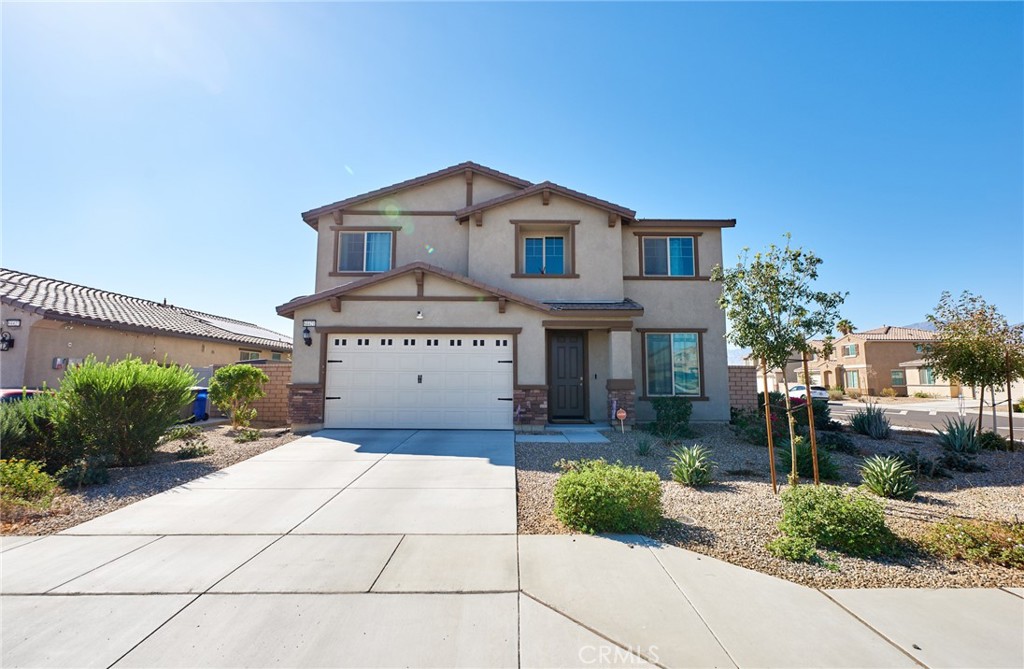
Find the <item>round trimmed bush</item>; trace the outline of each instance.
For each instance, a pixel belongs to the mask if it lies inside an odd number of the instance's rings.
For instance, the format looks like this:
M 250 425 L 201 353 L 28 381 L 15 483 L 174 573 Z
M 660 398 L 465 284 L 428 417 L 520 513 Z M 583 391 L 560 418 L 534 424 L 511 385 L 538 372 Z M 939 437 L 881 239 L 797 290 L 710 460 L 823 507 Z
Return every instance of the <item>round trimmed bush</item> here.
M 848 494 L 836 486 L 823 485 L 819 486 L 802 486 L 785 490 L 782 494 L 783 514 L 779 527 L 786 536 L 812 539 L 821 547 L 835 549 L 853 556 L 871 557 L 894 552 L 897 546 L 896 538 L 885 523 L 884 508 L 881 502 L 865 494 L 854 491 Z
M 565 472 L 556 483 L 554 491 L 554 511 L 557 518 L 570 528 L 584 532 L 651 533 L 659 527 L 661 518 L 661 494 L 660 479 L 656 473 L 636 467 L 628 467 L 618 463 L 612 464 L 600 459 L 568 463 Z

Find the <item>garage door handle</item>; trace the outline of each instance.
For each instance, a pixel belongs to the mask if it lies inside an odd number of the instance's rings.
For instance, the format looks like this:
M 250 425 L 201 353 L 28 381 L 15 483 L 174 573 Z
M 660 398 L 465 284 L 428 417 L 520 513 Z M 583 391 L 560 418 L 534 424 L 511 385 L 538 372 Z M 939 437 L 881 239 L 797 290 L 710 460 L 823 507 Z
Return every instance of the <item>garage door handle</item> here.
M 329 400 L 339 400 L 341 399 L 340 395 L 339 397 L 327 397 L 324 399 Z
M 329 360 L 326 362 L 331 363 L 341 363 L 344 361 L 342 360 Z
M 513 398 L 511 397 L 500 397 L 496 399 L 499 401 L 513 401 Z
M 513 362 L 513 360 L 499 360 L 498 363 L 501 364 L 512 364 Z

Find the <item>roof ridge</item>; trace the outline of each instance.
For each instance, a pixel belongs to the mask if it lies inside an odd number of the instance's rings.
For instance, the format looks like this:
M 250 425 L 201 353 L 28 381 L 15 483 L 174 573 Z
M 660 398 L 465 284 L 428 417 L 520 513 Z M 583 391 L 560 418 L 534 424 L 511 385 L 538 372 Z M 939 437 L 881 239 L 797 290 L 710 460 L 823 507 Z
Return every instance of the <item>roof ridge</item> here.
M 100 288 L 93 287 L 64 280 L 20 271 L 7 268 L 0 267 L 0 272 L 9 272 L 17 275 L 39 279 L 57 284 L 63 284 L 68 286 L 73 290 L 85 290 L 120 297 L 139 302 L 149 303 L 161 307 L 171 307 L 172 305 L 159 302 L 146 298 L 142 298 Z M 0 276 L 0 280 L 5 280 L 3 276 Z

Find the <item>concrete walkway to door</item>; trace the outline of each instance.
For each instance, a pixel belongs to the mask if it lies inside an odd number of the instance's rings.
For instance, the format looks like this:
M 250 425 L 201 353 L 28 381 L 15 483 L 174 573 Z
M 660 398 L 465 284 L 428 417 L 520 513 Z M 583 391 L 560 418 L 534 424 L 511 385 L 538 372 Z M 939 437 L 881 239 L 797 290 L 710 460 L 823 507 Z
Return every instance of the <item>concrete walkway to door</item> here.
M 658 666 L 1022 666 L 1024 592 L 992 590 L 934 591 L 817 591 L 638 537 L 516 536 L 514 446 L 511 432 L 373 431 L 324 431 L 55 535 L 41 538 L 6 537 L 2 543 L 2 666 L 233 667 L 240 666 L 541 667 L 621 665 Z

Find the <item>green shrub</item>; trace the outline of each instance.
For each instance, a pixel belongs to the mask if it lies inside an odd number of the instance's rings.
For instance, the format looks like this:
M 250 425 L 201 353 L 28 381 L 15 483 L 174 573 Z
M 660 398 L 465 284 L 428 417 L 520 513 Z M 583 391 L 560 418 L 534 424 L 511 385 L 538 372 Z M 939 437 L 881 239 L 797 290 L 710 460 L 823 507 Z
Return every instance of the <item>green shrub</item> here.
M 108 483 L 110 479 L 108 468 L 111 459 L 110 456 L 85 456 L 79 460 L 63 467 L 55 473 L 55 477 L 60 483 L 62 487 L 69 489 L 92 485 L 99 485 Z
M 205 443 L 192 443 L 182 445 L 175 453 L 176 460 L 181 460 L 192 459 L 202 457 L 213 453 L 213 449 Z
M 816 430 L 824 430 L 835 429 L 842 426 L 831 420 L 831 409 L 827 400 L 812 400 L 812 406 Z M 793 399 L 793 412 L 794 422 L 797 427 L 808 427 L 808 419 L 805 401 Z
M 54 478 L 42 471 L 39 463 L 26 460 L 6 460 L 0 460 L 0 498 L 6 511 L 14 507 L 26 507 L 39 510 L 49 508 L 58 489 L 58 485 Z
M 697 487 L 709 484 L 712 478 L 712 471 L 715 465 L 710 459 L 710 451 L 702 446 L 696 444 L 689 448 L 680 447 L 674 450 L 669 459 L 671 466 L 670 471 L 675 481 L 688 486 Z
M 689 423 L 692 412 L 692 402 L 686 397 L 657 397 L 652 400 L 653 407 L 656 413 L 656 419 L 653 424 L 653 430 L 656 435 L 669 439 L 678 439 L 689 435 Z
M 763 409 L 760 413 L 749 411 L 734 414 L 732 422 L 736 432 L 743 440 L 755 445 L 767 446 L 767 427 Z M 772 418 L 773 437 L 776 443 L 788 437 L 788 431 L 781 411 L 773 411 Z
M 16 402 L 0 404 L 0 422 L 4 423 L 6 432 L 0 436 L 0 447 L 3 451 L 3 457 L 10 459 L 23 459 L 41 463 L 45 471 L 51 474 L 85 456 L 86 448 L 81 437 L 66 421 L 66 404 L 52 391 L 34 395 Z
M 841 400 L 844 396 L 844 391 L 840 388 L 834 387 L 828 390 L 829 399 L 834 401 Z
M 766 549 L 774 556 L 791 561 L 806 562 L 814 562 L 817 558 L 817 545 L 814 539 L 784 535 L 767 544 Z
M 589 533 L 602 532 L 651 533 L 659 527 L 661 516 L 661 495 L 660 480 L 656 473 L 618 463 L 612 464 L 600 460 L 584 460 L 568 464 L 567 471 L 559 477 L 554 489 L 554 512 L 557 518 L 570 528 Z
M 854 399 L 859 399 L 862 394 L 860 390 L 856 389 L 849 389 L 844 392 L 849 398 Z
M 207 437 L 202 428 L 196 425 L 180 425 L 172 428 L 161 438 L 161 443 L 168 443 L 178 441 L 182 442 L 175 454 L 176 459 L 180 460 L 197 458 L 213 453 L 213 449 L 207 445 Z
M 956 420 L 946 417 L 942 429 L 934 428 L 938 434 L 941 446 L 950 453 L 974 455 L 980 451 L 980 445 L 977 434 L 975 423 L 958 416 Z
M 797 436 L 795 440 L 797 455 L 797 467 L 798 475 L 805 478 L 813 478 L 813 458 L 810 443 L 802 437 Z M 823 448 L 818 450 L 818 460 L 819 478 L 825 480 L 838 480 L 840 476 L 838 468 L 829 451 Z M 791 449 L 783 444 L 776 447 L 776 453 L 780 469 L 785 472 L 791 472 L 792 464 L 792 456 Z
M 80 435 L 90 454 L 111 455 L 117 465 L 126 466 L 143 464 L 149 461 L 162 435 L 178 421 L 180 410 L 193 401 L 191 389 L 197 380 L 190 367 L 164 366 L 154 362 L 144 364 L 141 359 L 130 357 L 114 362 L 99 362 L 91 355 L 83 364 L 66 370 L 58 396 L 67 411 L 61 418 L 67 421 L 67 427 Z
M 786 536 L 813 539 L 819 546 L 833 549 L 858 557 L 871 557 L 895 552 L 898 546 L 896 538 L 886 525 L 883 505 L 875 499 L 855 491 L 847 493 L 834 485 L 790 487 L 782 492 L 783 514 L 779 527 Z
M 653 440 L 648 434 L 640 433 L 636 439 L 636 454 L 642 457 L 646 457 L 651 454 L 653 446 Z
M 27 399 L 19 402 L 0 403 L 0 444 L 7 455 L 12 450 L 21 449 L 26 440 L 28 431 L 26 419 L 20 406 Z
M 983 431 L 978 441 L 979 448 L 982 450 L 1011 450 L 1009 447 L 1009 440 L 996 432 L 990 431 Z
M 902 453 L 891 454 L 890 457 L 894 457 L 900 460 L 903 464 L 909 468 L 915 477 L 938 478 L 950 478 L 951 476 L 947 470 L 943 467 L 944 458 L 933 460 L 922 456 L 916 448 L 907 453 Z
M 889 387 L 885 388 L 881 391 L 881 396 L 889 398 L 895 398 L 897 395 L 896 391 L 893 388 Z
M 927 551 L 940 556 L 974 562 L 984 562 L 996 564 L 1011 568 L 1024 569 L 1024 523 L 991 522 L 953 518 L 932 525 L 922 538 L 921 542 Z
M 259 440 L 262 436 L 262 432 L 258 429 L 248 428 L 244 428 L 240 430 L 239 429 L 233 440 L 237 443 L 245 443 Z
M 934 396 L 930 393 L 922 391 L 917 391 L 913 393 L 914 398 L 928 399 Z
M 856 432 L 870 437 L 877 440 L 888 439 L 891 433 L 891 425 L 885 414 L 885 410 L 869 403 L 863 408 L 858 408 L 851 418 L 851 425 Z
M 1024 398 L 1021 398 L 1013 407 L 1013 411 L 1017 413 L 1024 413 Z
M 785 396 L 782 392 L 776 391 L 770 391 L 768 396 L 770 404 L 773 410 L 779 408 L 785 408 Z M 758 393 L 758 411 L 763 417 L 764 413 L 764 391 Z
M 264 385 L 270 380 L 264 371 L 252 365 L 240 364 L 232 364 L 216 370 L 209 385 L 209 398 L 212 403 L 230 416 L 232 428 L 247 427 L 256 416 L 256 410 L 250 405 L 265 395 Z
M 864 487 L 871 492 L 879 496 L 900 499 L 911 499 L 917 491 L 913 470 L 899 458 L 875 456 L 865 460 L 860 470 Z
M 838 431 L 818 431 L 816 434 L 816 442 L 818 446 L 830 451 L 839 452 L 850 454 L 857 454 L 858 450 L 852 440 L 844 434 Z

